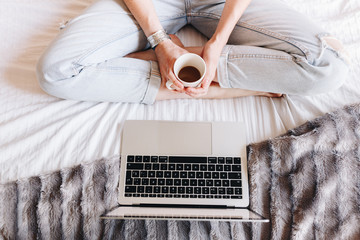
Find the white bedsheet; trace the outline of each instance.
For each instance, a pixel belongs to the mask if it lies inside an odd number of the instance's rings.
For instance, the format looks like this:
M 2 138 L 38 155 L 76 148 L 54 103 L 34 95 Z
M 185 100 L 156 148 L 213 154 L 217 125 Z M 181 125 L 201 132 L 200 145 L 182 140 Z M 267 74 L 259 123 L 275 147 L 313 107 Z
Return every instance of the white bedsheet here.
M 0 11 L 0 172 L 0 182 L 31 176 L 103 157 L 119 154 L 120 148 L 120 137 L 124 120 L 129 119 L 145 119 L 197 121 L 244 121 L 248 127 L 248 143 L 261 141 L 278 135 L 311 119 L 348 104 L 360 102 L 360 0 L 289 0 L 285 1 L 299 11 L 310 16 L 344 42 L 346 48 L 350 53 L 353 60 L 351 75 L 342 88 L 330 93 L 312 97 L 286 96 L 280 99 L 272 99 L 261 97 L 247 97 L 238 99 L 220 100 L 174 100 L 158 102 L 150 106 L 135 104 L 78 102 L 58 99 L 48 95 L 41 90 L 35 76 L 35 65 L 41 53 L 56 34 L 61 23 L 75 16 L 93 1 L 89 0 L 53 0 L 49 1 L 37 0 L 14 0 L 1 2 Z M 186 45 L 201 45 L 206 40 L 190 27 L 178 33 Z

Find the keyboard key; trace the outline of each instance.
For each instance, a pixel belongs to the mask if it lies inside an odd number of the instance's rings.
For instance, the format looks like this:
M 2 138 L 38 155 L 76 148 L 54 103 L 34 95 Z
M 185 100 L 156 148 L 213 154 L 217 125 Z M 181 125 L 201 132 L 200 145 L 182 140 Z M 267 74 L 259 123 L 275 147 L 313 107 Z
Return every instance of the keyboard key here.
M 135 193 L 136 191 L 136 186 L 126 186 L 125 188 L 125 192 L 128 193 Z
M 234 193 L 234 189 L 232 188 L 227 188 L 226 191 L 226 193 L 230 195 Z
M 212 178 L 215 179 L 219 179 L 219 172 L 212 172 Z
M 234 195 L 233 196 L 232 194 L 231 199 L 242 199 L 242 196 Z
M 132 171 L 132 177 L 139 177 L 139 171 Z
M 145 178 L 143 178 L 142 181 L 142 185 L 149 185 L 149 179 Z
M 166 179 L 166 185 L 168 186 L 172 186 L 173 184 L 173 179 Z
M 147 177 L 147 173 L 149 172 L 145 171 L 140 171 L 140 177 Z
M 220 171 L 219 172 L 223 171 L 223 165 L 216 165 L 216 171 Z
M 167 170 L 168 165 L 166 164 L 161 164 L 161 170 Z
M 150 163 L 146 163 L 145 166 L 145 170 L 151 170 L 151 164 Z
M 213 186 L 213 180 L 206 180 L 206 186 Z
M 205 180 L 201 179 L 199 180 L 198 181 L 198 186 L 205 186 L 206 183 Z
M 179 179 L 174 179 L 174 185 L 176 186 L 180 186 L 181 184 L 181 180 Z
M 177 193 L 177 187 L 170 187 L 170 193 L 174 193 L 172 194 Z
M 145 189 L 144 190 L 144 186 L 138 186 L 137 189 L 137 193 L 144 193 Z
M 217 194 L 217 188 L 212 187 L 211 189 L 210 187 L 210 193 L 214 195 Z
M 127 170 L 142 170 L 144 165 L 142 164 L 144 163 L 127 163 Z
M 241 173 L 228 173 L 228 178 L 231 179 L 241 179 Z
M 135 156 L 135 162 L 142 162 L 142 156 Z
M 131 178 L 126 178 L 126 185 L 132 185 L 133 183 L 133 179 Z
M 215 180 L 214 183 L 215 186 L 221 186 L 221 180 Z
M 190 171 L 191 169 L 191 164 L 186 164 L 185 163 L 184 168 L 186 171 Z
M 211 172 L 205 172 L 204 177 L 204 178 L 208 178 L 207 179 L 211 178 Z
M 204 175 L 203 172 L 196 172 L 196 178 L 200 179 L 203 178 Z
M 155 175 L 155 171 L 149 171 L 148 173 L 148 177 L 151 178 L 155 177 L 156 173 Z
M 168 157 L 166 156 L 159 156 L 159 162 L 168 162 Z
M 241 165 L 232 165 L 232 171 L 241 171 Z
M 151 156 L 151 162 L 155 163 L 158 162 L 158 156 Z
M 145 191 L 147 193 L 152 193 L 153 189 L 153 187 L 151 186 L 146 186 Z
M 158 179 L 158 185 L 165 185 L 165 179 Z
M 143 156 L 143 162 L 150 162 L 150 156 Z
M 173 171 L 174 169 L 175 171 L 175 164 L 169 164 L 168 169 Z
M 233 164 L 233 158 L 231 157 L 226 157 L 226 164 Z
M 227 172 L 221 172 L 220 174 L 220 178 L 223 179 L 227 179 Z
M 178 193 L 182 194 L 185 193 L 185 187 L 178 187 Z
M 195 178 L 195 172 L 188 172 L 188 178 Z
M 203 171 L 207 171 L 207 165 L 200 164 L 202 165 L 200 165 L 200 170 Z
M 218 188 L 218 194 L 223 195 L 225 194 L 225 188 Z
M 162 187 L 162 193 L 166 194 L 167 193 L 169 192 L 169 187 L 165 186 L 167 187 Z
M 187 178 L 187 172 L 180 172 L 180 178 Z
M 189 194 L 193 194 L 193 187 L 186 187 L 186 193 Z
M 194 189 L 194 193 L 197 194 L 201 194 L 201 188 L 199 187 L 195 187 Z
M 231 165 L 224 165 L 224 171 L 228 172 L 231 171 Z
M 132 155 L 128 155 L 127 158 L 127 162 L 134 162 L 135 161 L 135 157 Z
M 156 193 L 160 193 L 160 187 L 159 186 L 155 186 L 153 192 Z
M 160 166 L 159 164 L 155 163 L 154 163 L 152 167 L 152 170 L 159 170 Z
M 183 170 L 184 168 L 183 164 L 176 164 L 176 170 Z
M 190 186 L 197 186 L 197 184 L 198 180 L 194 179 L 191 179 L 190 182 Z
M 194 171 L 198 171 L 200 169 L 200 165 L 198 164 L 193 164 L 192 167 L 193 172 Z
M 150 185 L 157 185 L 157 179 L 150 179 Z
M 216 164 L 217 162 L 217 158 L 215 157 L 208 157 L 208 163 L 212 163 Z
M 156 173 L 156 177 L 159 178 L 163 178 L 164 176 L 164 172 L 162 171 L 157 171 Z
M 205 157 L 190 157 L 176 156 L 172 156 L 170 157 L 169 158 L 169 162 L 172 163 L 207 163 L 207 158 Z
M 231 180 L 230 185 L 230 186 L 235 187 L 241 187 L 241 180 Z
M 150 195 L 146 194 L 141 194 L 141 197 L 148 197 Z
M 187 179 L 182 179 L 182 186 L 189 186 L 189 180 Z
M 164 177 L 167 178 L 171 178 L 171 172 L 169 171 L 165 171 L 164 173 Z
M 230 181 L 228 180 L 222 180 L 222 186 L 225 186 L 226 187 L 230 185 Z
M 208 167 L 208 171 L 215 171 L 215 165 L 210 165 L 209 163 Z
M 141 179 L 139 178 L 135 178 L 134 181 L 134 185 L 140 185 L 141 181 Z
M 224 164 L 225 162 L 225 158 L 223 157 L 218 157 L 218 163 L 220 164 Z
M 179 178 L 180 177 L 180 173 L 178 171 L 174 171 L 173 173 L 172 171 L 172 178 Z
M 237 157 L 235 157 L 234 160 L 234 164 L 241 164 L 241 158 Z
M 235 188 L 235 194 L 238 195 L 242 195 L 242 189 L 240 188 Z
M 208 187 L 204 187 L 203 189 L 202 187 L 202 194 L 209 194 L 210 192 L 209 188 Z

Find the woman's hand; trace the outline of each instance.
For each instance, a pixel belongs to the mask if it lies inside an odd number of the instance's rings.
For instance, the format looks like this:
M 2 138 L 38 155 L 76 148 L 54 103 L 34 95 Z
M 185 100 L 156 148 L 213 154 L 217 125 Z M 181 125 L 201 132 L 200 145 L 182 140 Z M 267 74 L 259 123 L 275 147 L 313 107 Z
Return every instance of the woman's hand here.
M 206 73 L 203 79 L 201 86 L 196 88 L 186 88 L 185 93 L 194 98 L 203 96 L 207 94 L 209 86 L 216 76 L 216 72 L 217 66 L 220 56 L 222 49 L 222 45 L 217 44 L 210 40 L 205 44 L 201 55 L 204 60 L 206 64 Z
M 182 92 L 184 91 L 184 87 L 182 83 L 177 79 L 173 71 L 173 65 L 177 58 L 186 53 L 188 53 L 188 51 L 181 47 L 177 45 L 177 44 L 170 40 L 165 40 L 158 44 L 156 48 L 155 47 L 155 52 L 157 57 L 161 75 L 162 80 L 165 84 L 168 80 L 172 82 L 173 83 L 172 87 L 176 90 L 174 91 Z

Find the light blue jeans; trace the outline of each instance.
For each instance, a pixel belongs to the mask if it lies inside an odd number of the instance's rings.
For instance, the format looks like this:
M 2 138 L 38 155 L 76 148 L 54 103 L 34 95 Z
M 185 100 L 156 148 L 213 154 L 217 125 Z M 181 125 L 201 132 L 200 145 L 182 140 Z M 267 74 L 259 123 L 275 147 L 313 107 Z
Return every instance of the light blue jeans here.
M 160 86 L 161 80 L 157 62 L 122 57 L 130 53 L 149 48 L 146 37 L 138 24 L 122 0 L 99 0 L 88 8 L 79 16 L 68 22 L 41 57 L 37 66 L 37 75 L 41 86 L 47 93 L 61 98 L 86 101 L 133 102 L 149 104 L 154 102 Z M 323 39 L 330 35 L 300 14 L 276 0 L 253 0 L 237 24 L 223 50 L 218 64 L 217 73 L 220 86 L 224 88 L 237 88 L 287 94 L 310 95 L 331 91 L 341 86 L 348 72 L 348 67 L 340 52 Z M 225 1 L 213 0 L 152 0 L 162 25 L 167 32 L 173 34 L 186 25 L 190 24 L 209 39 L 216 29 Z

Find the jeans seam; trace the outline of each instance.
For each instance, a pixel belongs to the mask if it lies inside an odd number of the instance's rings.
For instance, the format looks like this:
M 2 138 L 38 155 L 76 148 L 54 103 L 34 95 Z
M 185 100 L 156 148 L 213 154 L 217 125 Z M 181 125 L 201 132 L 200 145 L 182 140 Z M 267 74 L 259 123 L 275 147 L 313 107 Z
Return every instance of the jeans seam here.
M 293 61 L 293 59 L 292 57 L 280 56 L 274 55 L 256 54 L 235 54 L 237 55 L 233 55 L 229 56 L 229 60 L 234 59 L 252 58 L 257 58 L 257 59 L 261 58 L 261 59 L 278 60 L 288 60 Z
M 311 55 L 310 51 L 299 43 L 291 38 L 279 33 L 271 31 L 270 30 L 252 25 L 245 22 L 239 21 L 236 25 L 236 26 L 248 29 L 254 31 L 258 32 L 267 36 L 283 41 L 288 43 L 299 49 L 305 56 L 308 59 L 310 59 Z M 193 16 L 201 16 L 210 18 L 219 20 L 221 16 L 220 16 L 216 14 L 199 12 L 197 13 L 192 13 Z

